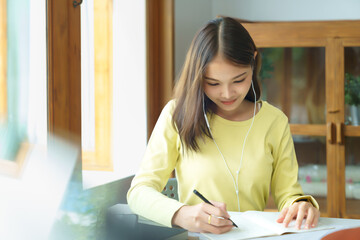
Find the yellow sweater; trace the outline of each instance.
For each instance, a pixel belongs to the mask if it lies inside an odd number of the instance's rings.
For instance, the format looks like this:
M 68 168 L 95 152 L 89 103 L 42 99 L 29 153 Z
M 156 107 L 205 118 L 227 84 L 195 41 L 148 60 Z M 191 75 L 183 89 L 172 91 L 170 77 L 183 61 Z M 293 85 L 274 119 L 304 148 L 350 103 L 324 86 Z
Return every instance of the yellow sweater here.
M 226 203 L 228 211 L 238 211 L 238 203 L 233 180 L 229 173 L 220 153 L 211 139 L 207 138 L 203 141 L 198 141 L 200 151 L 187 153 L 183 151 L 178 133 L 172 124 L 172 113 L 176 102 L 172 99 L 164 108 L 157 122 L 150 139 L 140 169 L 134 178 L 127 196 L 130 207 L 134 212 L 147 218 L 171 227 L 171 220 L 175 212 L 183 205 L 194 205 L 202 202 L 192 191 L 196 189 L 204 195 L 207 199 Z M 243 155 L 243 159 L 238 180 L 240 204 L 240 211 L 254 210 L 263 211 L 269 196 L 270 188 L 279 210 L 301 199 L 307 199 L 318 209 L 318 203 L 310 196 L 304 196 L 301 187 L 297 181 L 298 173 L 298 167 L 293 142 L 288 123 L 287 117 L 278 109 L 263 101 L 260 111 L 256 114 L 253 126 L 248 136 Z M 236 172 L 239 167 L 244 139 L 253 119 L 239 122 L 227 120 L 214 114 L 209 119 L 213 136 L 227 163 L 232 175 L 236 177 Z M 168 198 L 160 193 L 166 184 L 171 172 L 175 169 L 178 182 L 179 201 Z

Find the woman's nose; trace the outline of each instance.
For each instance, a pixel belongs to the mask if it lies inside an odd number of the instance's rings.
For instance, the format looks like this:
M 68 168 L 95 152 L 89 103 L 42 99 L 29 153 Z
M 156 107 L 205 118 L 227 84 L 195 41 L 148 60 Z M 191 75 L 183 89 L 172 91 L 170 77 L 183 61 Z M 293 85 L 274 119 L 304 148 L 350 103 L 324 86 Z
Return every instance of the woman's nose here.
M 221 93 L 221 97 L 225 98 L 226 99 L 230 99 L 232 97 L 233 93 L 233 91 L 231 87 L 229 86 L 224 86 Z

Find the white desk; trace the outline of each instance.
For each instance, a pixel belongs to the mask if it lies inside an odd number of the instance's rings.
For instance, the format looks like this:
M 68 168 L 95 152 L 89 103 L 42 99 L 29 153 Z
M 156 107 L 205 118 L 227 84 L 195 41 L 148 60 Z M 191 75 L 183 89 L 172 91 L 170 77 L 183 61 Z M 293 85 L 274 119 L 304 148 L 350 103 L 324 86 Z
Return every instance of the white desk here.
M 321 218 L 319 219 L 324 219 L 325 221 L 329 221 L 329 224 L 335 228 L 324 230 L 315 231 L 300 233 L 294 233 L 271 237 L 265 237 L 257 238 L 255 239 L 272 240 L 289 240 L 287 239 L 296 240 L 305 240 L 303 239 L 319 240 L 326 235 L 339 230 L 349 228 L 360 227 L 360 220 L 349 219 L 333 218 Z M 189 240 L 206 240 L 209 238 L 207 238 L 202 235 L 198 233 L 189 233 Z M 360 235 L 359 238 L 360 240 Z

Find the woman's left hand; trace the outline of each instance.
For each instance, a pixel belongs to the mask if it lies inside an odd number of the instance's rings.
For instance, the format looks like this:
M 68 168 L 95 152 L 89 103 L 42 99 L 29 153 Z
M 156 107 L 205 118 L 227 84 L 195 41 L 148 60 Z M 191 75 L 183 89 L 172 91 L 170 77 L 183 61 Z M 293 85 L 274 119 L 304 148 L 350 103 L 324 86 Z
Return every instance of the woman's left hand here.
M 319 217 L 320 217 L 320 211 L 316 208 L 310 203 L 305 201 L 301 201 L 293 203 L 290 207 L 288 207 L 283 209 L 280 214 L 278 219 L 277 220 L 278 223 L 283 223 L 284 227 L 287 227 L 292 220 L 296 219 L 295 227 L 300 230 L 303 219 L 306 219 L 305 224 L 305 229 L 309 229 L 317 226 Z

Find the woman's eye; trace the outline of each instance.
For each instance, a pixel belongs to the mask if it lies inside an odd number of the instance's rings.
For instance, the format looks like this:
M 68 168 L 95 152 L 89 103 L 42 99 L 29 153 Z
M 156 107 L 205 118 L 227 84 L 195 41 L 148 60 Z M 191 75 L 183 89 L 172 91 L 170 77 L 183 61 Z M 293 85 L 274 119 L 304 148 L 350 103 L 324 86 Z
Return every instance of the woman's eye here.
M 216 83 L 208 83 L 210 82 L 206 83 L 211 86 L 216 86 L 220 84 Z
M 243 80 L 237 80 L 233 82 L 235 83 L 240 83 L 244 81 L 246 79 L 241 79 Z

